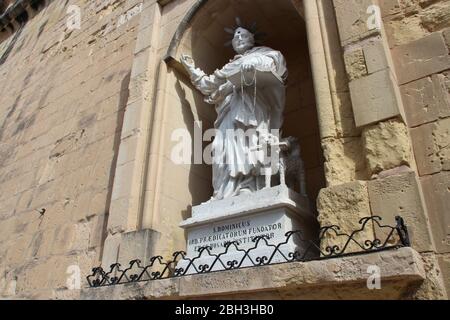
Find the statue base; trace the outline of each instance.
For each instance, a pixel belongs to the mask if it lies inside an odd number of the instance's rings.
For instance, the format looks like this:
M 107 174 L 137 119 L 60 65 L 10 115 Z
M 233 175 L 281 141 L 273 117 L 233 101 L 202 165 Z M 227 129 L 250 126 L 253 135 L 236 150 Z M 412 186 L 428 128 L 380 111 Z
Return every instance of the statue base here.
M 194 207 L 192 211 L 192 218 L 186 220 L 179 225 L 186 230 L 188 239 L 187 244 L 186 260 L 182 260 L 178 263 L 177 268 L 188 269 L 186 274 L 200 273 L 206 264 L 208 271 L 217 271 L 224 270 L 232 264 L 236 267 L 247 267 L 257 265 L 261 259 L 268 261 L 271 257 L 271 263 L 285 262 L 291 252 L 303 252 L 314 241 L 318 238 L 318 233 L 319 226 L 316 218 L 311 212 L 308 198 L 297 193 L 284 186 L 277 186 L 259 191 L 252 194 L 245 194 L 231 198 L 207 203 Z M 287 239 L 286 234 L 291 231 L 301 231 L 300 235 L 296 235 Z M 209 247 L 202 255 L 191 263 L 188 259 L 193 259 L 199 256 L 199 249 Z M 235 242 L 237 246 L 230 246 L 226 252 L 226 245 L 230 242 Z M 257 245 L 254 238 L 264 236 Z M 279 251 L 274 254 L 275 246 L 280 244 Z M 308 255 L 318 255 L 314 250 L 310 250 Z M 220 260 L 212 265 L 217 255 L 220 255 Z M 244 258 L 247 251 L 248 255 Z

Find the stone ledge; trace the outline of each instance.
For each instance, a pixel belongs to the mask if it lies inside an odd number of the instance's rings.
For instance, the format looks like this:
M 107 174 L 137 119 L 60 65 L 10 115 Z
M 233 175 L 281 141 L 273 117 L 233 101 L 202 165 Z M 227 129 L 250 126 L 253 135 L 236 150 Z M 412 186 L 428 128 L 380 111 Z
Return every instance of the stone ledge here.
M 207 299 L 229 298 L 238 299 L 263 299 L 267 298 L 276 299 L 408 299 L 411 294 L 425 279 L 425 272 L 421 256 L 414 250 L 410 248 L 403 248 L 396 250 L 391 250 L 319 261 L 299 262 L 228 271 L 199 275 L 99 288 L 90 288 L 82 289 L 81 299 L 110 299 L 114 300 L 123 299 Z M 369 275 L 366 270 L 371 264 L 380 267 L 381 279 L 381 290 L 369 290 L 366 285 Z

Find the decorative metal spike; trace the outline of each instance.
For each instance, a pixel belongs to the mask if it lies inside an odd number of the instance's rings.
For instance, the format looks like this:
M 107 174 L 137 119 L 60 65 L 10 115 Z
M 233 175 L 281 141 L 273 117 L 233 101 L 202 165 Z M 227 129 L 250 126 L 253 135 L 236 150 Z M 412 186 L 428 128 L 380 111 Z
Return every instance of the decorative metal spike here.
M 243 27 L 242 21 L 241 21 L 240 17 L 236 17 L 235 20 L 238 27 Z
M 226 27 L 225 29 L 224 27 L 225 32 L 229 33 L 230 34 L 234 35 L 235 31 L 234 29 Z
M 227 47 L 231 46 L 232 42 L 232 40 L 230 40 L 226 42 L 225 41 L 224 46 Z

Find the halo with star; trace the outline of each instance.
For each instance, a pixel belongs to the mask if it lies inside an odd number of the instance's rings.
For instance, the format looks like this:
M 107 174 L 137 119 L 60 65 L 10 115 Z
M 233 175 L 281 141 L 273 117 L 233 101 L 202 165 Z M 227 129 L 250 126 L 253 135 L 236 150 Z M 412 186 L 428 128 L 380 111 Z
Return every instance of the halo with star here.
M 266 36 L 266 34 L 262 32 L 258 31 L 257 24 L 258 23 L 254 22 L 250 25 L 245 25 L 239 17 L 235 17 L 236 26 L 229 28 L 228 27 L 224 28 L 225 32 L 231 35 L 231 39 L 224 43 L 224 46 L 228 47 L 232 45 L 232 41 L 234 37 L 235 33 L 235 31 L 239 28 L 243 28 L 247 30 L 253 34 L 255 41 L 255 45 L 260 45 L 264 40 Z

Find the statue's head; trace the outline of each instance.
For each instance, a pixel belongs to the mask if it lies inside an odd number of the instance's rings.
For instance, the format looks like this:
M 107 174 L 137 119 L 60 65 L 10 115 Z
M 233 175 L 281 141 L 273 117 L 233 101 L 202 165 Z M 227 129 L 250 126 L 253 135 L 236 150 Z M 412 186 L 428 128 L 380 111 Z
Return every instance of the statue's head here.
M 246 29 L 242 27 L 238 27 L 235 31 L 233 36 L 232 45 L 234 49 L 237 54 L 242 54 L 251 49 L 255 46 L 255 38 L 253 33 Z
M 232 39 L 224 44 L 225 46 L 232 45 L 234 49 L 237 54 L 242 54 L 251 49 L 256 45 L 259 45 L 262 41 L 265 35 L 257 31 L 256 23 L 254 23 L 248 27 L 241 22 L 240 18 L 236 18 L 236 22 L 237 26 L 233 28 L 225 28 L 225 31 L 231 35 Z

